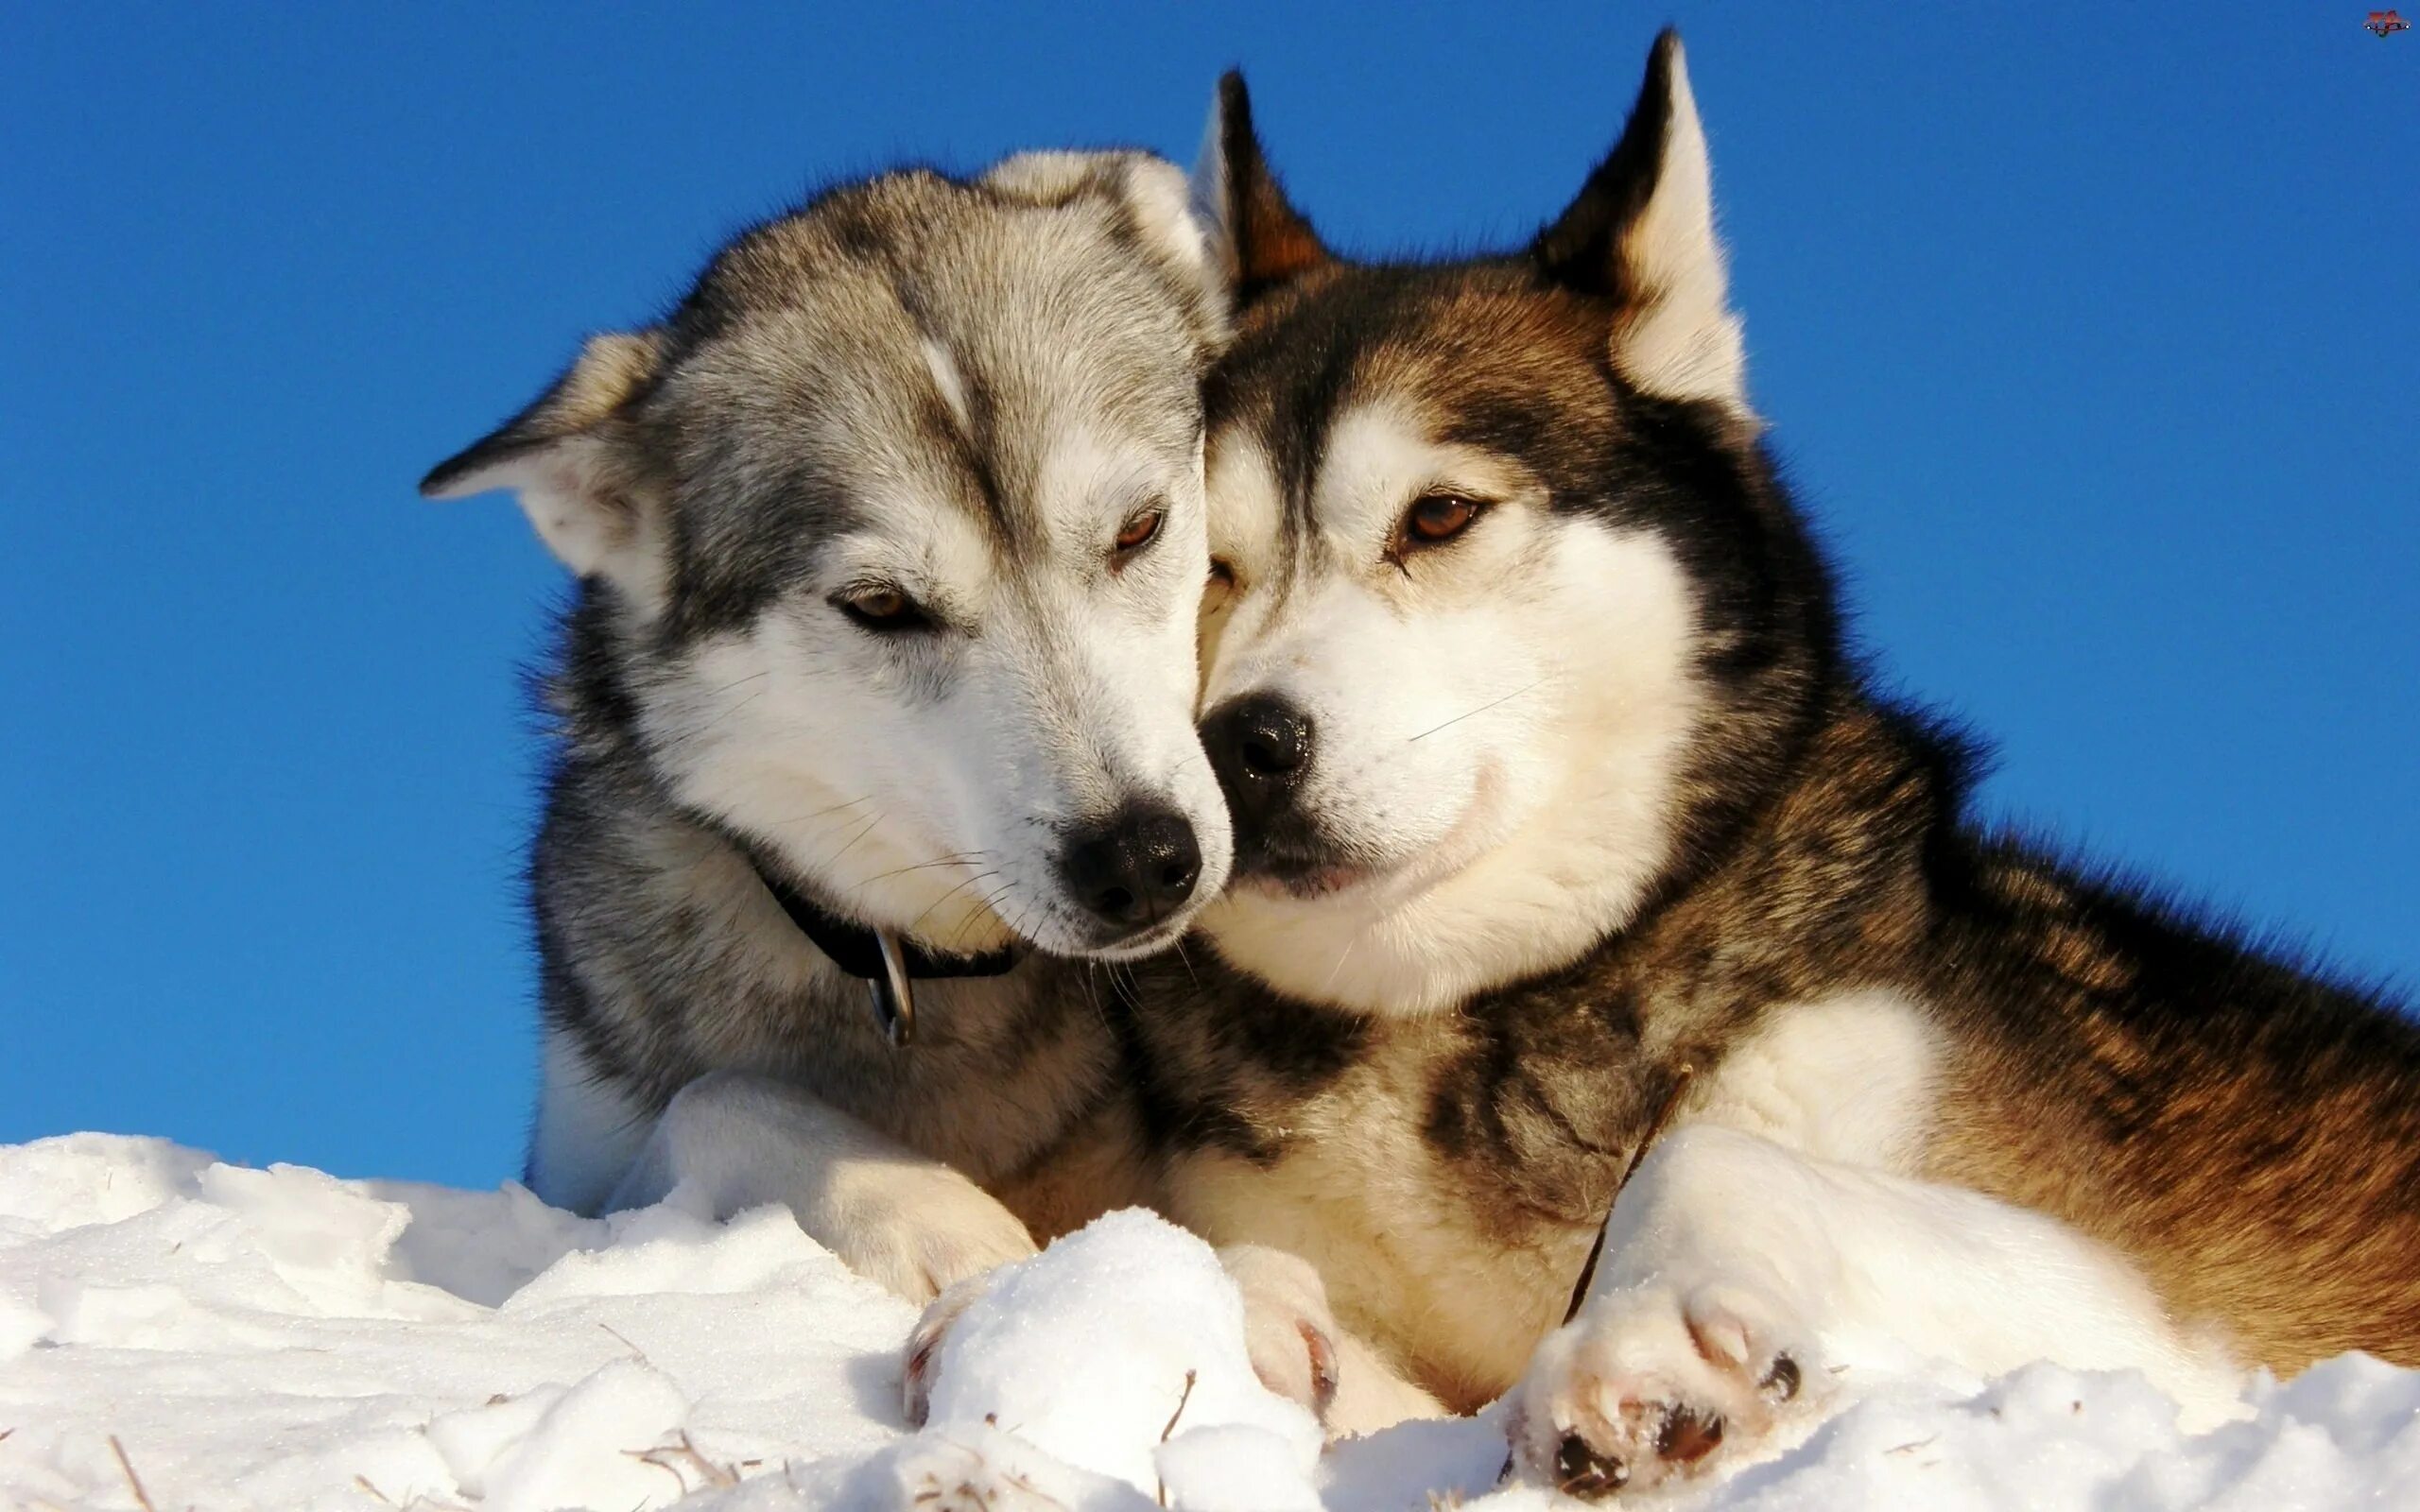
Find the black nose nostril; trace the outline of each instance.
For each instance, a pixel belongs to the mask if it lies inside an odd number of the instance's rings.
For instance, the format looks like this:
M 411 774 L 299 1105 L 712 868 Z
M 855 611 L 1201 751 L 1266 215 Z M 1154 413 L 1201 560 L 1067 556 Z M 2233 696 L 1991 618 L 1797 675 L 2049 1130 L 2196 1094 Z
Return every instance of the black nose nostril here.
M 1315 735 L 1311 720 L 1292 704 L 1271 694 L 1243 696 L 1214 710 L 1202 723 L 1201 732 L 1209 761 L 1233 811 L 1242 821 L 1264 817 L 1285 807 L 1312 760 Z
M 1299 764 L 1299 759 L 1289 759 L 1288 753 L 1272 741 L 1249 733 L 1241 742 L 1239 754 L 1245 766 L 1261 775 L 1275 775 L 1294 769 Z
M 1193 828 L 1184 816 L 1170 809 L 1136 804 L 1123 809 L 1104 822 L 1069 834 L 1059 867 L 1072 895 L 1090 912 L 1113 923 L 1130 927 L 1149 925 L 1165 918 L 1191 896 L 1201 873 L 1201 854 Z

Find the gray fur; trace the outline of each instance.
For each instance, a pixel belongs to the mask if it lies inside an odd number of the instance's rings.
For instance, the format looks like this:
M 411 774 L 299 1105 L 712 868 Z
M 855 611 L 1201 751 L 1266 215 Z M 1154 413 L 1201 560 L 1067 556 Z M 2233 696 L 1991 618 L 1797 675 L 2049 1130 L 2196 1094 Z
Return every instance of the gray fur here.
M 1200 833 L 1205 896 L 1224 873 L 1226 822 L 1190 731 L 1192 612 L 1203 569 L 1198 379 L 1224 337 L 1225 287 L 1186 213 L 1183 175 L 1147 155 L 1049 153 L 1013 159 L 975 181 L 910 169 L 835 190 L 730 242 L 665 319 L 637 333 L 595 338 L 572 369 L 527 410 L 428 475 L 432 495 L 516 488 L 539 530 L 581 577 L 544 690 L 561 745 L 529 875 L 550 1051 L 571 1068 L 549 1080 L 530 1175 L 542 1196 L 593 1209 L 614 1185 L 614 1164 L 675 1093 L 711 1071 L 767 1074 L 977 1178 L 1045 1236 L 1127 1194 L 1133 1175 L 1115 1091 L 1117 1053 L 1080 964 L 1037 952 L 1003 976 L 921 983 L 919 1043 L 894 1051 L 874 1028 L 862 983 L 841 974 L 782 912 L 748 850 L 831 911 L 948 954 L 1033 940 L 1067 957 L 1118 950 L 1129 941 L 1078 919 L 1046 864 L 1062 837 L 1139 800 L 1173 806 Z M 848 618 L 851 559 L 910 590 L 930 628 L 875 632 Z M 1167 524 L 1132 562 L 1109 553 L 1123 518 L 1156 507 Z M 1065 472 L 1068 448 L 1128 470 L 1104 481 Z M 1080 1193 L 1048 1174 L 1085 1172 Z

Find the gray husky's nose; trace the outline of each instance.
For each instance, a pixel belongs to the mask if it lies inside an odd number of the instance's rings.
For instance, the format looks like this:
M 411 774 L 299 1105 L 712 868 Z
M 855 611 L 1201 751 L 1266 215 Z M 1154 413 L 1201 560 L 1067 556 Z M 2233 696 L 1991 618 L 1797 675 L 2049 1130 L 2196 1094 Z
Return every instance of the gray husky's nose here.
M 1285 810 L 1295 785 L 1307 767 L 1313 749 L 1313 725 L 1308 717 L 1285 699 L 1270 695 L 1249 695 L 1218 707 L 1201 722 L 1201 734 L 1214 772 L 1237 821 L 1255 825 Z
M 1154 923 L 1189 899 L 1201 874 L 1201 853 L 1192 826 L 1183 815 L 1166 806 L 1132 802 L 1104 822 L 1067 834 L 1058 867 L 1073 896 L 1098 918 L 1124 928 Z

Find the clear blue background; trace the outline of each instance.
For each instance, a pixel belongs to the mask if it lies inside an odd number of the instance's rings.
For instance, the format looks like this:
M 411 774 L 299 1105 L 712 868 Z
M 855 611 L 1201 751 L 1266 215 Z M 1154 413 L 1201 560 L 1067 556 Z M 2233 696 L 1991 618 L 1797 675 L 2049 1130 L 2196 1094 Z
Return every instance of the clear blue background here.
M 1215 73 L 1247 64 L 1267 136 L 1299 199 L 1343 246 L 1460 248 L 1514 238 L 1558 209 L 1620 126 L 1661 9 L 1585 5 L 1225 10 L 1192 5 L 837 9 L 0 7 L 0 1141 L 82 1127 L 161 1133 L 242 1158 L 488 1184 L 516 1170 L 530 1082 L 532 974 L 516 883 L 539 753 L 515 669 L 539 650 L 560 577 L 507 501 L 424 505 L 416 476 L 534 392 L 589 330 L 647 318 L 725 232 L 823 180 L 914 156 L 971 166 L 1019 146 L 1133 141 L 1189 156 Z M 2418 980 L 2420 618 L 2420 33 L 2374 41 L 2350 5 L 1677 6 L 1708 123 L 1760 403 L 1852 581 L 1867 636 L 1896 678 L 1997 738 L 1988 805 L 2283 929 L 2356 972 Z

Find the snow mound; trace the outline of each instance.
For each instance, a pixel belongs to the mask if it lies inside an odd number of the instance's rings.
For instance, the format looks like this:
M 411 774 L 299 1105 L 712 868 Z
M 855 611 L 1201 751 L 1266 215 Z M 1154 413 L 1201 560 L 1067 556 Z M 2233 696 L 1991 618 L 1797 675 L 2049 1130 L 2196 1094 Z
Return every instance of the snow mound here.
M 911 1435 L 899 1426 L 899 1355 L 915 1310 L 849 1274 L 777 1210 L 715 1224 L 669 1206 L 593 1221 L 552 1211 L 515 1185 L 490 1194 L 337 1178 L 300 1167 L 238 1168 L 159 1141 L 80 1135 L 0 1149 L 0 1507 L 320 1512 L 425 1509 L 791 1512 L 810 1508 L 1246 1512 L 1411 1512 L 1453 1503 L 1502 1512 L 1554 1504 L 1535 1488 L 1495 1489 L 1504 1441 L 1490 1419 L 1414 1424 L 1321 1452 L 1307 1415 L 1259 1387 L 1245 1357 L 1240 1303 L 1206 1246 L 1142 1213 L 1115 1214 L 1006 1273 L 949 1335 L 928 1428 Z M 2137 1379 L 2033 1367 L 1978 1390 L 1945 1376 L 1880 1389 L 1785 1456 L 1697 1497 L 1700 1506 L 1742 1509 L 2093 1509 L 2098 1512 L 2420 1507 L 2420 1375 L 2351 1355 L 2254 1393 L 2249 1418 L 2196 1438 L 2177 1432 L 2172 1405 Z

